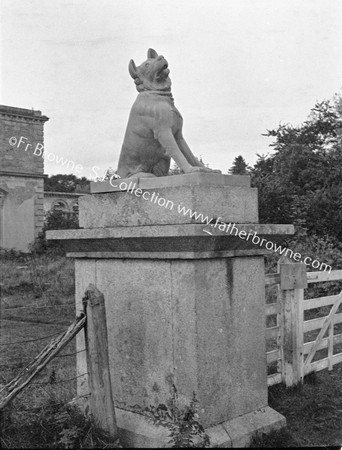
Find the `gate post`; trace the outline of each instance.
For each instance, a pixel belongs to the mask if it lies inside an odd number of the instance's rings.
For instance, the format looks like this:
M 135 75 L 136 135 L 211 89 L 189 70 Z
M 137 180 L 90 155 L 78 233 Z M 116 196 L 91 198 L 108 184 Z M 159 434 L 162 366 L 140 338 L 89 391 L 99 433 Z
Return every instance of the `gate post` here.
M 300 263 L 283 263 L 279 260 L 278 265 L 278 270 L 280 274 L 280 284 L 278 288 L 278 300 L 281 306 L 281 332 L 282 374 L 282 380 L 288 388 L 302 382 L 304 374 L 303 353 L 303 345 L 304 341 L 303 332 L 303 310 L 304 288 L 307 287 L 306 268 L 304 264 Z
M 94 285 L 89 284 L 83 299 L 83 303 L 87 319 L 85 329 L 85 336 L 87 363 L 89 380 L 91 413 L 97 425 L 115 437 L 117 436 L 117 428 L 113 398 L 110 374 L 108 354 L 108 343 L 105 304 L 104 296 Z

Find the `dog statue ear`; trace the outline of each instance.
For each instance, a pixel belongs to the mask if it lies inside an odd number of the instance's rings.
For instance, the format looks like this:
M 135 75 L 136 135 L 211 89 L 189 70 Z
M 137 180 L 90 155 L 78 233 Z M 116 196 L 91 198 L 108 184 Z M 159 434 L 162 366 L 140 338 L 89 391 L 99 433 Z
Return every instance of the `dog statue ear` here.
M 154 49 L 150 48 L 151 49 L 148 49 L 147 55 L 148 59 L 153 59 L 157 57 L 158 55 L 158 54 Z
M 129 72 L 132 78 L 135 79 L 138 77 L 138 74 L 136 66 L 132 58 L 129 63 Z

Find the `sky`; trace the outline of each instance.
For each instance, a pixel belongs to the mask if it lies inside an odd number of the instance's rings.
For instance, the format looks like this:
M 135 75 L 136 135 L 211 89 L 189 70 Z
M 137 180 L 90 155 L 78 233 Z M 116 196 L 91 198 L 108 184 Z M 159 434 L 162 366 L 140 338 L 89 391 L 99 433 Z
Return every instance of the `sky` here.
M 269 145 L 273 140 L 261 135 L 283 123 L 297 125 L 303 122 L 316 102 L 331 98 L 341 90 L 342 60 L 342 0 L 67 0 L 0 0 L 1 47 L 0 104 L 38 110 L 51 119 L 45 125 L 45 150 L 53 155 L 45 164 L 45 174 L 70 173 L 88 177 L 103 174 L 108 167 L 116 168 L 131 107 L 138 93 L 128 71 L 128 63 L 132 58 L 138 65 L 147 58 L 147 48 L 153 48 L 168 59 L 175 103 L 184 118 L 183 134 L 192 151 L 211 167 L 227 173 L 237 155 L 242 155 L 249 164 L 254 165 L 258 155 L 273 152 Z M 55 162 L 56 157 L 71 161 L 79 167 L 77 173 Z

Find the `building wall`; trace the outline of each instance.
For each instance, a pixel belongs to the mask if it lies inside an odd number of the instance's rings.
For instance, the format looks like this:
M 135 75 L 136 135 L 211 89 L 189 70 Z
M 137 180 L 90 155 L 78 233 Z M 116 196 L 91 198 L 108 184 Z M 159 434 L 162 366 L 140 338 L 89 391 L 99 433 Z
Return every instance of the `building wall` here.
M 44 123 L 48 120 L 47 116 L 42 116 L 40 111 L 30 110 L 0 105 L 0 232 L 0 247 L 8 249 L 13 248 L 17 250 L 26 251 L 42 229 L 44 222 L 44 159 L 39 155 L 44 145 Z M 33 154 L 36 149 L 37 155 Z

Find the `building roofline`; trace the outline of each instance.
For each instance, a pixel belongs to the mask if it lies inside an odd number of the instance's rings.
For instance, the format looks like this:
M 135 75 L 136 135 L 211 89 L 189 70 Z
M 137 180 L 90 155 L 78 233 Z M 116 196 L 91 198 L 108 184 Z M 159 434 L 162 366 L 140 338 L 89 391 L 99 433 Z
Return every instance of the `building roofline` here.
M 49 176 L 48 175 L 43 173 L 29 172 L 9 171 L 5 171 L 0 169 L 0 176 L 9 176 L 20 177 L 39 178 L 46 178 Z
M 73 192 L 75 193 L 64 192 L 46 191 L 44 191 L 44 196 L 60 196 L 58 197 L 64 196 L 69 197 L 73 197 L 77 196 L 77 197 L 85 195 L 89 195 L 85 193 L 79 193 Z
M 4 105 L 0 105 L 0 115 L 6 115 L 14 117 L 18 117 L 27 119 L 32 120 L 36 120 L 45 122 L 49 120 L 49 118 L 41 113 L 39 110 L 27 109 L 15 107 Z

